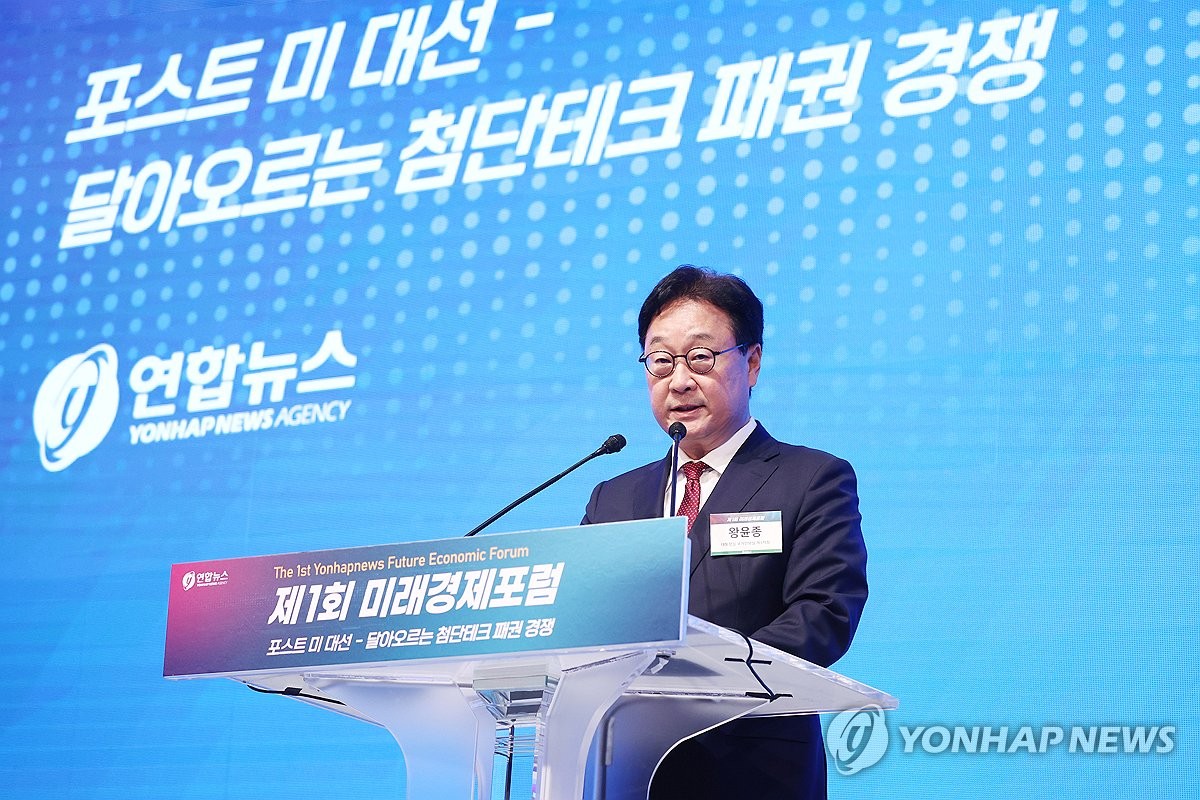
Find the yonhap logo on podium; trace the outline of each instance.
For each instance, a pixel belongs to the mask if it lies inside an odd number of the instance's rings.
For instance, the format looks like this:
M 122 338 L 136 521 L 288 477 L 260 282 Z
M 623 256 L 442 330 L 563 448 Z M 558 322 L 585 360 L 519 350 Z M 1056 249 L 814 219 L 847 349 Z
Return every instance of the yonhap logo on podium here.
M 185 592 L 195 588 L 201 588 L 225 586 L 229 581 L 229 574 L 227 570 L 218 571 L 214 570 L 199 572 L 192 570 L 182 575 L 181 584 Z
M 73 355 L 61 361 L 47 374 L 36 395 L 33 412 L 33 426 L 43 467 L 50 472 L 62 471 L 100 445 L 111 429 L 116 417 L 120 392 L 117 373 L 118 361 L 115 349 L 110 344 L 98 344 L 86 352 Z
M 839 773 L 846 776 L 852 775 L 879 762 L 887 748 L 889 736 L 883 710 L 877 706 L 841 712 L 831 720 L 827 729 L 826 747 Z

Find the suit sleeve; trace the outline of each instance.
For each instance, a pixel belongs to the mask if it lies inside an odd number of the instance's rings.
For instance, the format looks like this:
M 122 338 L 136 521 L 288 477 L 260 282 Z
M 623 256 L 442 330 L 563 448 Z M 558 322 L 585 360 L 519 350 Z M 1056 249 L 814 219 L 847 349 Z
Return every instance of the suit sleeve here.
M 785 542 L 786 568 L 782 587 L 784 610 L 778 617 L 751 635 L 758 640 L 822 666 L 829 666 L 840 658 L 848 649 L 860 619 L 867 596 L 866 551 L 862 535 L 855 473 L 850 464 L 832 457 L 817 468 L 807 487 L 797 487 L 802 492 L 799 509 L 792 530 L 783 532 L 791 538 L 789 552 Z

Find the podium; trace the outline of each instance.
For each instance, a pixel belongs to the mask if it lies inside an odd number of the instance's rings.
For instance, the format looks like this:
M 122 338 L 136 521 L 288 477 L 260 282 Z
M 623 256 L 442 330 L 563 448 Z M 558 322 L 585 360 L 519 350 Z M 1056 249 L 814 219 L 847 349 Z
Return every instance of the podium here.
M 869 707 L 896 708 L 896 700 L 887 694 L 686 613 L 688 546 L 680 518 L 486 536 L 466 543 L 459 539 L 174 565 L 163 675 L 171 678 L 228 677 L 262 691 L 279 693 L 387 728 L 404 752 L 409 800 L 490 799 L 497 730 L 528 731 L 533 759 L 533 800 L 565 800 L 590 795 L 608 800 L 644 798 L 656 766 L 677 742 L 737 717 L 822 713 Z

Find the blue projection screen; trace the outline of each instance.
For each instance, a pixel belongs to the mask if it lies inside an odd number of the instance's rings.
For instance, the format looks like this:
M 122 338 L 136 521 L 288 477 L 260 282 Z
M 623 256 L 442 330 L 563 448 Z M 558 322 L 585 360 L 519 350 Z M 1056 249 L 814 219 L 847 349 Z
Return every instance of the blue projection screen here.
M 1064 0 L 1058 4 L 889 0 L 867 2 L 522 0 L 359 2 L 223 0 L 7 0 L 0 8 L 0 603 L 0 785 L 5 798 L 402 798 L 406 778 L 400 752 L 383 730 L 221 681 L 168 682 L 160 676 L 171 563 L 457 536 L 618 432 L 631 441 L 506 516 L 492 531 L 575 525 L 593 483 L 662 456 L 669 442 L 649 413 L 636 329 L 637 308 L 656 280 L 681 262 L 742 275 L 767 305 L 763 368 L 751 410 L 778 438 L 831 451 L 853 463 L 859 476 L 872 595 L 853 647 L 834 669 L 899 697 L 882 760 L 847 776 L 829 762 L 832 797 L 1185 796 L 1197 787 L 1197 513 L 1200 509 L 1200 1 Z

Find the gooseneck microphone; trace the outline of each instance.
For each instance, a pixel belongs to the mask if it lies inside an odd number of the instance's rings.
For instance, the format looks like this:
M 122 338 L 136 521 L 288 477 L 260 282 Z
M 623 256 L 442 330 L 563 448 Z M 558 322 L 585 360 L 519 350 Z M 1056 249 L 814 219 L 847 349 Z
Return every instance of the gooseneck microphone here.
M 566 469 L 520 497 L 465 534 L 465 537 L 473 536 L 519 505 L 550 486 L 587 462 L 599 456 L 619 452 L 626 444 L 625 436 L 618 434 L 613 434 L 606 439 L 602 445 L 590 454 Z
M 680 443 L 687 433 L 686 427 L 681 423 L 677 421 L 668 426 L 668 434 L 673 441 L 672 450 L 672 468 L 670 488 L 670 505 L 665 516 L 673 516 L 677 509 L 676 501 L 679 452 Z

